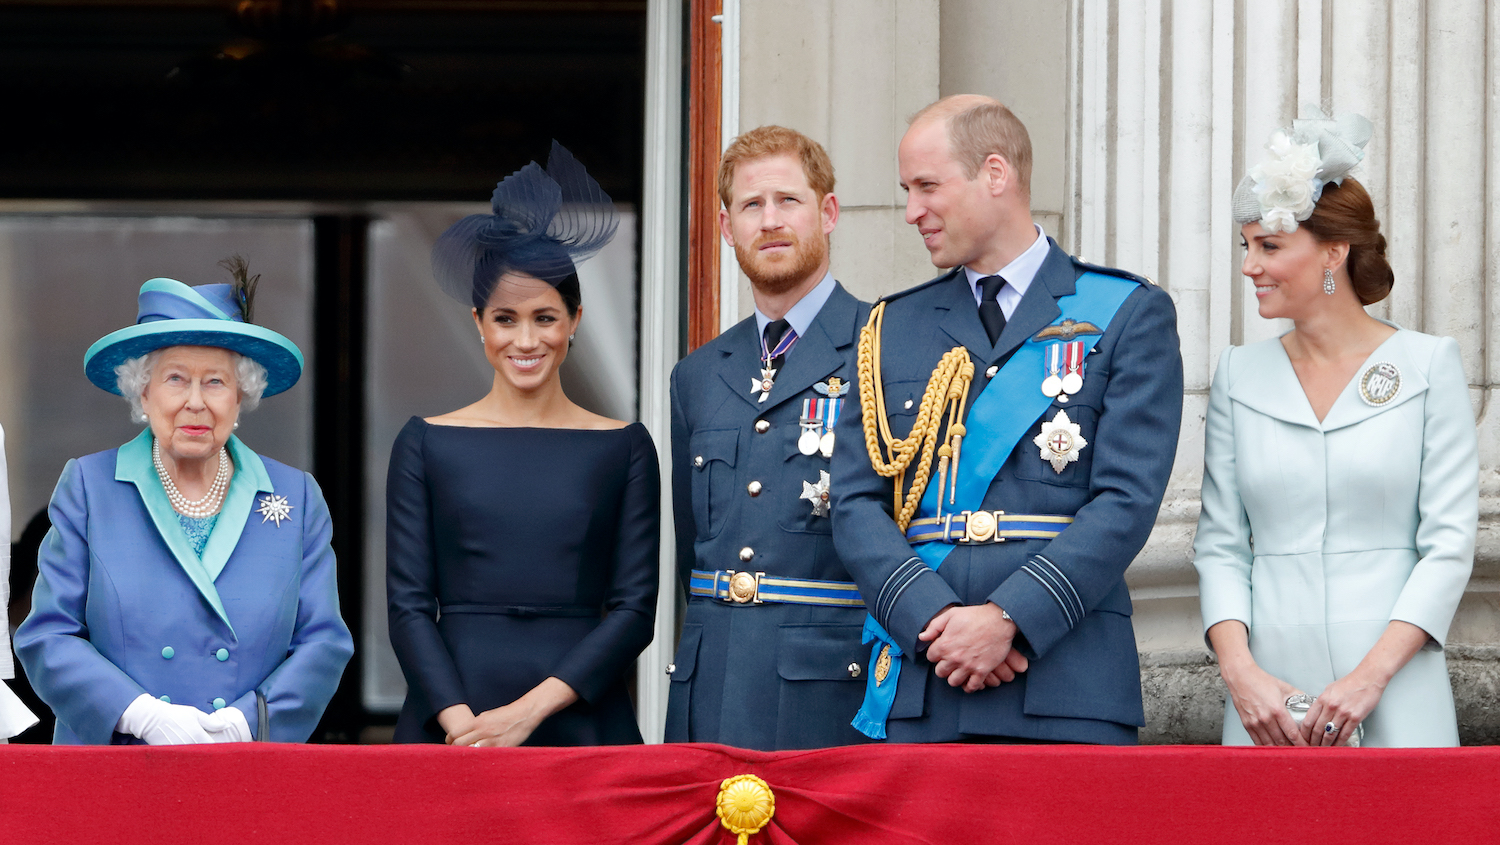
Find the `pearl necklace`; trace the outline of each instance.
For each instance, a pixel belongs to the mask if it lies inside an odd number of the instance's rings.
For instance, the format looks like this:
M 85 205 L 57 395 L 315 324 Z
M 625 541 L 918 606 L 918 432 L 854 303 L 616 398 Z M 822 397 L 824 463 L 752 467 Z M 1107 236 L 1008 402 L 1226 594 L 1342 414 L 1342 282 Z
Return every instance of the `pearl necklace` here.
M 215 479 L 204 497 L 196 501 L 188 500 L 180 491 L 166 469 L 161 457 L 159 442 L 154 440 L 152 454 L 154 466 L 169 500 L 176 511 L 191 518 L 203 518 L 213 515 L 220 509 L 232 472 L 231 465 L 225 449 L 221 447 L 219 454 L 219 465 Z

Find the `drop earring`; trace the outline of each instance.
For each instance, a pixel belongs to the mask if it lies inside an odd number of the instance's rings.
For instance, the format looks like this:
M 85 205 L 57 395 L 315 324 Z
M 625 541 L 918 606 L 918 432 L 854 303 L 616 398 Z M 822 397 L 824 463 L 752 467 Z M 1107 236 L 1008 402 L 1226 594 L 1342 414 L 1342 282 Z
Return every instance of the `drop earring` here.
M 1331 269 L 1325 268 L 1323 280 L 1323 290 L 1326 295 L 1333 295 L 1335 291 L 1335 281 Z

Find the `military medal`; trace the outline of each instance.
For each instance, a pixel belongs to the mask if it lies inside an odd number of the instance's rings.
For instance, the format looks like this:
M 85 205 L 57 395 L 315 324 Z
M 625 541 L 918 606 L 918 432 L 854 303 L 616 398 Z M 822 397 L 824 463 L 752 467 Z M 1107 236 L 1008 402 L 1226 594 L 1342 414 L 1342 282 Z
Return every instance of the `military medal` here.
M 1041 459 L 1049 462 L 1056 473 L 1061 474 L 1068 464 L 1078 461 L 1082 448 L 1089 444 L 1082 436 L 1080 426 L 1070 420 L 1065 411 L 1060 410 L 1051 421 L 1043 421 L 1040 433 L 1033 440 L 1034 445 L 1039 446 Z
M 262 522 L 272 521 L 278 529 L 282 521 L 290 519 L 290 511 L 296 506 L 290 505 L 286 497 L 272 494 L 262 495 L 259 501 L 259 507 L 255 512 L 263 516 Z
M 844 401 L 843 397 L 849 390 L 849 385 L 837 377 L 830 377 L 826 383 L 817 383 L 813 386 L 815 391 L 828 397 L 825 401 L 827 411 L 822 415 L 826 432 L 820 437 L 819 449 L 824 457 L 831 459 L 835 441 L 834 429 Z
M 757 401 L 762 403 L 766 400 L 774 385 L 774 378 L 777 371 L 768 365 L 761 369 L 761 377 L 752 379 L 751 393 L 759 392 L 760 395 Z
M 1396 398 L 1401 390 L 1401 377 L 1398 367 L 1388 362 L 1381 362 L 1372 366 L 1363 373 L 1359 381 L 1359 390 L 1362 400 L 1370 406 L 1379 407 L 1387 404 Z
M 1061 378 L 1060 383 L 1062 392 L 1070 396 L 1078 393 L 1083 384 L 1084 352 L 1084 342 L 1075 340 L 1064 344 L 1064 373 Z
M 764 336 L 761 341 L 763 363 L 760 378 L 753 378 L 751 392 L 760 394 L 757 401 L 761 403 L 765 402 L 774 386 L 774 380 L 777 370 L 772 367 L 772 362 L 777 358 L 785 354 L 798 339 L 798 334 L 794 329 L 788 328 L 777 344 L 774 350 L 766 348 Z
M 812 515 L 816 517 L 828 517 L 830 509 L 829 495 L 830 475 L 828 471 L 820 470 L 818 483 L 814 484 L 807 481 L 803 481 L 803 492 L 799 498 L 809 500 L 812 504 Z
M 1055 342 L 1047 345 L 1043 354 L 1044 368 L 1046 373 L 1041 385 L 1041 392 L 1049 398 L 1056 398 L 1062 391 L 1062 381 L 1061 377 L 1062 365 L 1062 344 Z
M 809 417 L 807 407 L 815 400 L 804 400 L 804 411 L 799 423 L 802 429 L 797 442 L 799 452 L 804 455 L 811 456 L 818 452 L 820 440 L 820 430 L 822 426 L 822 421 L 814 417 Z

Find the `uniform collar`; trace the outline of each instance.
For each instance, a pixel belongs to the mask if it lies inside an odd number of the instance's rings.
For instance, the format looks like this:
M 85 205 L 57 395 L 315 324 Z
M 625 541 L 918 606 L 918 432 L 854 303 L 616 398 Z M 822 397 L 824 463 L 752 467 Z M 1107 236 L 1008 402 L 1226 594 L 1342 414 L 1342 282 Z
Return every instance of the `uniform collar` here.
M 1018 298 L 1023 297 L 1043 264 L 1050 249 L 1050 244 L 1041 227 L 1033 223 L 1037 236 L 1031 245 L 1018 257 L 994 274 L 981 273 L 965 265 L 963 269 L 977 304 L 980 296 L 978 280 L 990 275 L 1001 275 L 1008 285 L 1016 290 Z
M 835 281 L 830 270 L 818 284 L 789 309 L 784 317 L 800 338 L 806 335 L 813 321 L 828 299 L 835 287 Z M 771 322 L 771 318 L 763 314 L 757 306 L 754 313 L 758 337 L 764 337 L 765 327 Z

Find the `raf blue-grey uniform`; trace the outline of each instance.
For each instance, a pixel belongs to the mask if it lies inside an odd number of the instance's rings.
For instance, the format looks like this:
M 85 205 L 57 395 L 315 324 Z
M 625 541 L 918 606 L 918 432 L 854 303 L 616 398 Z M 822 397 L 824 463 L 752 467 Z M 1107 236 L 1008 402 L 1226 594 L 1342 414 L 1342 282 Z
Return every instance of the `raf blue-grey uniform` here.
M 1008 738 L 1022 740 L 1133 744 L 1144 721 L 1138 660 L 1124 573 L 1152 530 L 1173 463 L 1181 417 L 1183 379 L 1173 300 L 1148 280 L 1073 259 L 1049 239 L 1045 258 L 993 346 L 980 322 L 973 289 L 960 268 L 886 300 L 881 356 L 884 401 L 894 437 L 909 435 L 931 372 L 941 356 L 956 345 L 966 347 L 975 366 L 970 403 L 1023 342 L 1060 320 L 1059 298 L 1075 293 L 1075 280 L 1090 271 L 1136 282 L 1086 360 L 1084 381 L 1078 394 L 1054 399 L 1012 450 L 984 494 L 983 510 L 1075 517 L 1073 522 L 1051 540 L 1017 539 L 982 545 L 956 545 L 936 572 L 923 564 L 892 519 L 892 480 L 875 474 L 861 432 L 859 393 L 855 390 L 838 426 L 833 475 L 833 519 L 836 547 L 878 621 L 907 655 L 887 724 L 889 742 L 933 742 Z M 1008 612 L 1019 629 L 1014 645 L 1031 663 L 1013 682 L 967 694 L 935 675 L 917 635 L 947 606 L 993 603 Z M 1040 453 L 1032 438 L 1061 411 L 1079 426 L 1087 446 L 1059 473 Z M 986 437 L 970 420 L 966 440 Z M 1026 383 L 1040 385 L 1045 374 L 1039 371 Z
M 823 399 L 831 379 L 842 382 L 847 413 L 855 379 L 857 338 L 870 310 L 828 275 L 786 315 L 798 335 L 764 403 L 750 387 L 761 371 L 762 314 L 749 317 L 680 361 L 671 377 L 673 497 L 679 571 L 688 600 L 680 642 L 671 667 L 666 741 L 712 742 L 763 750 L 833 746 L 866 741 L 849 723 L 862 700 L 869 649 L 860 640 L 865 611 L 845 569 L 835 553 L 829 516 L 815 514 L 804 484 L 818 485 L 831 462 L 819 452 L 807 456 L 798 448 L 804 399 Z M 729 588 L 729 572 L 765 573 L 756 599 L 736 602 Z M 766 597 L 796 593 L 843 597 L 841 605 L 777 601 Z M 799 329 L 799 311 L 816 313 Z

